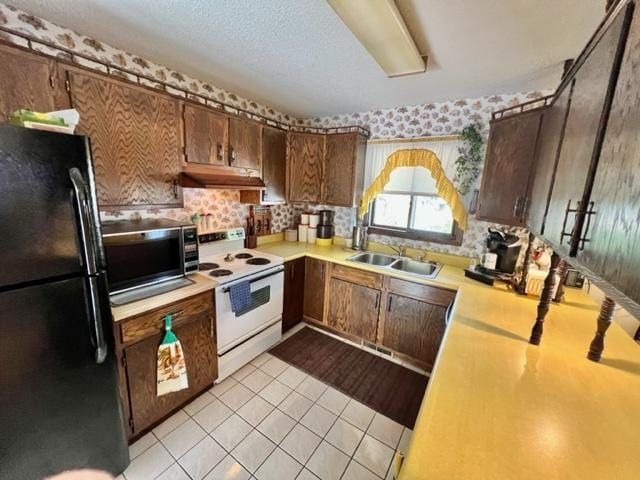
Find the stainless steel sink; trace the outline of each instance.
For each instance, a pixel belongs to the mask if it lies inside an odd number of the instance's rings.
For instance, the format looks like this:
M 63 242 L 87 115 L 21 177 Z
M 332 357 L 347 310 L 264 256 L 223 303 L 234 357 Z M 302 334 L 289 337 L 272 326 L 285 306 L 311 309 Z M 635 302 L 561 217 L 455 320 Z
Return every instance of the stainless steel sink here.
M 388 266 L 394 262 L 396 258 L 392 256 L 377 253 L 369 252 L 365 252 L 349 257 L 347 260 L 379 266 Z
M 347 260 L 381 267 L 419 276 L 425 278 L 435 278 L 443 266 L 435 262 L 426 262 L 416 261 L 406 257 L 400 257 L 371 252 L 363 252 L 347 258 Z
M 401 271 L 431 278 L 436 276 L 441 267 L 440 265 L 434 262 L 420 262 L 412 260 L 408 258 L 402 258 L 397 260 L 390 265 L 390 268 Z

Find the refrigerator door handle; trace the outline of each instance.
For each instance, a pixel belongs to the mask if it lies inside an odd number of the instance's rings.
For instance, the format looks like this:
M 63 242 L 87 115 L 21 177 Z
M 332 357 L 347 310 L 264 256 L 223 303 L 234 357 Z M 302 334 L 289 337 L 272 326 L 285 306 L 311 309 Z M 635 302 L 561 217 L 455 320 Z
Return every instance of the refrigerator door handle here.
M 95 275 L 98 271 L 97 266 L 95 240 L 93 237 L 93 232 L 91 226 L 91 215 L 90 208 L 87 197 L 87 188 L 83 177 L 80 171 L 76 167 L 69 169 L 69 176 L 73 186 L 78 211 L 80 232 L 80 236 L 86 269 L 89 275 Z
M 101 308 L 101 299 L 99 285 L 99 277 L 95 276 L 88 277 L 89 291 L 89 305 L 91 318 L 93 325 L 93 333 L 95 337 L 95 362 L 98 364 L 102 364 L 107 357 L 108 349 L 104 335 Z

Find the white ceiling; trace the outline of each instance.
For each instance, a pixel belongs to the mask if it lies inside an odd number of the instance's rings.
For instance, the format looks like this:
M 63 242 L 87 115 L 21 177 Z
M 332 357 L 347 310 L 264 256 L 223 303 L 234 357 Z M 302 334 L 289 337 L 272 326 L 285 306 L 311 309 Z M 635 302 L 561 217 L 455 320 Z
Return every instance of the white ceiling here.
M 7 0 L 18 8 L 236 93 L 299 117 L 320 116 L 502 93 L 509 93 L 556 87 L 563 60 L 576 55 L 584 45 L 604 14 L 604 0 L 396 0 L 421 52 L 429 55 L 427 73 L 389 80 L 325 0 Z

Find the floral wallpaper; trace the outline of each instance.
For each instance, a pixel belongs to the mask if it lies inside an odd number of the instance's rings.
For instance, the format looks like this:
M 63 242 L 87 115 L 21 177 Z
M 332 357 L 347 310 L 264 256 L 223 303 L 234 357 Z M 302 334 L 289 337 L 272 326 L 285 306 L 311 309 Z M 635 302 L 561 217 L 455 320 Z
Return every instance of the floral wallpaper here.
M 479 123 L 483 128 L 484 136 L 488 133 L 490 117 L 493 111 L 499 110 L 548 95 L 552 91 L 533 91 L 524 93 L 505 94 L 392 108 L 317 118 L 297 120 L 296 124 L 316 128 L 330 128 L 348 125 L 359 125 L 371 131 L 371 138 L 406 138 L 424 136 L 458 134 L 465 125 L 472 123 Z
M 243 226 L 248 215 L 249 206 L 240 202 L 239 191 L 232 190 L 183 188 L 184 208 L 178 209 L 151 209 L 108 211 L 101 212 L 101 220 L 152 218 L 166 218 L 188 222 L 193 214 L 198 213 L 202 215 L 212 214 L 213 228 L 217 230 Z
M 113 47 L 105 43 L 22 11 L 12 6 L 0 3 L 0 26 L 29 35 L 41 40 L 114 66 L 109 72 L 113 75 L 133 79 L 131 75 L 120 69 L 125 69 L 157 80 L 208 99 L 214 105 L 218 101 L 279 122 L 292 123 L 295 119 L 286 114 L 217 87 L 155 63 L 141 57 Z M 72 57 L 67 53 L 34 42 L 32 48 L 41 52 L 74 61 L 86 67 L 106 72 L 104 65 L 77 57 Z M 0 37 L 11 42 L 27 47 L 27 41 L 18 36 L 0 31 Z M 147 86 L 164 89 L 162 85 L 142 78 L 141 83 Z M 183 94 L 180 90 L 173 91 L 168 88 L 169 93 L 179 95 Z M 201 101 L 199 97 L 189 97 L 194 100 Z

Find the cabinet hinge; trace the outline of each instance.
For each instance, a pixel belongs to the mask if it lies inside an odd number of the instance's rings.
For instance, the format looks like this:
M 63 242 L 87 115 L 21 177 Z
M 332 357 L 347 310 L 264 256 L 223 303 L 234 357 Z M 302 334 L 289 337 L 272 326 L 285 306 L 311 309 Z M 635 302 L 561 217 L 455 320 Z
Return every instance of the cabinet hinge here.
M 124 368 L 128 367 L 127 366 L 127 363 L 126 358 L 127 357 L 123 356 L 121 358 L 121 363 Z
M 70 83 L 68 79 L 66 80 L 65 81 L 65 89 L 68 93 L 69 92 L 71 91 L 70 87 Z
M 134 422 L 132 418 L 130 416 L 128 424 L 132 432 L 135 431 L 134 424 Z
M 56 84 L 55 83 L 55 78 L 52 76 L 50 76 L 49 79 L 49 84 L 52 89 L 54 89 Z

